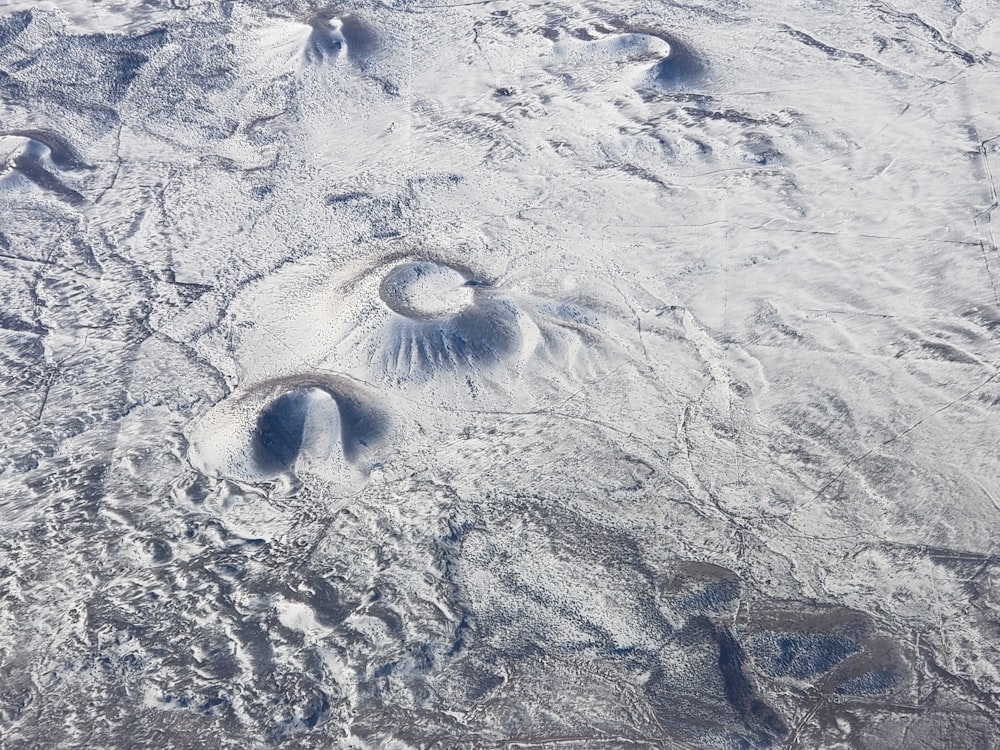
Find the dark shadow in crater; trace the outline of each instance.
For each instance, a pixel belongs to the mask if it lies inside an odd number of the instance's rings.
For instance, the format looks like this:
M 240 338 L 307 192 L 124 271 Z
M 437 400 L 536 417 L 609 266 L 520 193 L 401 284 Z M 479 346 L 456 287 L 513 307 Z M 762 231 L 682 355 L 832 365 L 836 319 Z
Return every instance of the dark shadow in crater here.
M 13 136 L 28 139 L 48 149 L 48 157 L 54 165 L 60 169 L 68 170 L 83 169 L 93 169 L 82 158 L 70 142 L 62 136 L 51 131 L 35 129 L 16 129 L 8 131 L 0 131 L 0 136 Z M 36 145 L 35 150 L 39 155 L 45 155 L 45 151 Z
M 349 52 L 353 59 L 360 64 L 366 62 L 378 53 L 380 46 L 380 39 L 373 29 L 354 16 L 343 16 L 341 20 L 341 31 L 347 42 Z
M 350 395 L 340 394 L 335 398 L 340 413 L 342 450 L 348 461 L 357 461 L 366 449 L 372 447 L 385 437 L 388 427 L 388 419 L 362 399 Z
M 271 388 L 280 394 L 266 405 L 258 416 L 252 439 L 252 453 L 255 463 L 264 471 L 277 473 L 291 468 L 304 448 L 307 422 L 313 410 L 318 409 L 322 415 L 324 398 L 329 397 L 339 416 L 339 438 L 344 457 L 350 462 L 358 461 L 367 449 L 374 446 L 388 434 L 389 419 L 349 382 L 338 378 L 299 378 L 284 379 L 263 384 L 260 388 Z
M 285 394 L 269 404 L 259 416 L 254 436 L 254 456 L 258 463 L 267 469 L 280 470 L 291 466 L 300 452 L 306 420 L 308 416 L 310 396 L 307 391 L 298 390 Z
M 70 188 L 51 172 L 47 170 L 36 160 L 23 156 L 13 160 L 12 166 L 15 170 L 36 185 L 73 205 L 81 205 L 84 201 L 84 197 L 78 192 Z
M 92 169 L 78 157 L 70 144 L 63 138 L 47 131 L 25 130 L 0 132 L 0 138 L 15 138 L 22 142 L 7 155 L 10 165 L 18 173 L 39 187 L 74 205 L 78 205 L 84 202 L 84 197 L 77 191 L 69 187 L 57 174 L 57 168 L 61 170 L 71 170 Z
M 653 73 L 656 84 L 665 88 L 675 88 L 699 82 L 706 73 L 706 67 L 703 61 L 695 55 L 689 46 L 673 37 L 660 33 L 655 35 L 670 45 L 670 51 L 667 57 L 663 59 L 654 66 Z
M 308 62 L 315 64 L 336 60 L 346 53 L 346 40 L 339 27 L 332 19 L 321 16 L 316 16 L 308 22 L 312 30 L 307 41 L 305 56 Z
M 644 34 L 658 38 L 669 45 L 669 54 L 654 65 L 652 71 L 653 82 L 656 87 L 667 89 L 682 89 L 701 81 L 708 71 L 707 63 L 685 42 L 664 31 L 647 27 L 629 27 L 621 29 L 623 32 Z
M 67 186 L 53 174 L 42 167 L 38 162 L 22 158 L 18 158 L 14 163 L 15 168 L 23 175 L 38 186 L 73 205 L 81 205 L 85 200 L 83 195 Z
M 306 58 L 310 63 L 322 63 L 346 57 L 362 68 L 379 52 L 380 40 L 375 31 L 357 17 L 351 15 L 339 16 L 332 10 L 326 10 L 313 15 L 307 22 L 312 29 L 307 43 Z

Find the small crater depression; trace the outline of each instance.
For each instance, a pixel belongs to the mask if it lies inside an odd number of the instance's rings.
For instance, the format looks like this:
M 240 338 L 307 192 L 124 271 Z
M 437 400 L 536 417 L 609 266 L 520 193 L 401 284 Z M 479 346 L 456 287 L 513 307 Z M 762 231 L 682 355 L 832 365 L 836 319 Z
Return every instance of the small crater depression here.
M 315 443 L 319 437 L 329 432 L 323 427 L 337 423 L 336 403 L 329 394 L 321 389 L 313 387 L 296 389 L 280 396 L 265 407 L 258 417 L 253 436 L 253 456 L 263 468 L 279 471 L 289 468 L 295 461 L 303 447 L 303 443 Z M 313 451 L 320 446 L 312 445 Z
M 344 275 L 338 283 L 320 291 L 338 343 L 325 356 L 338 359 L 347 373 L 352 365 L 366 370 L 365 376 L 399 385 L 443 378 L 462 382 L 461 391 L 476 399 L 486 391 L 497 392 L 517 377 L 574 378 L 596 366 L 607 342 L 603 329 L 606 312 L 618 312 L 594 293 L 568 282 L 557 289 L 542 280 L 525 288 L 515 270 L 480 265 L 473 248 L 465 245 L 446 252 L 420 246 L 398 250 L 385 247 L 385 252 Z M 344 298 L 358 301 L 345 307 Z M 530 375 L 524 368 L 532 360 Z
M 415 261 L 396 266 L 385 276 L 380 286 L 380 297 L 389 308 L 400 315 L 413 320 L 433 320 L 461 314 L 475 303 L 475 284 L 462 272 L 449 266 L 428 261 Z
M 151 561 L 153 565 L 163 565 L 169 562 L 173 559 L 173 551 L 169 543 L 162 539 L 156 538 L 147 542 L 146 547 Z
M 65 170 L 86 169 L 90 168 L 83 160 L 70 142 L 56 133 L 43 130 L 27 129 L 29 130 L 13 130 L 0 134 L 0 139 L 18 139 L 22 142 L 27 142 L 24 147 L 26 153 L 30 151 L 36 158 L 48 158 L 57 168 Z
M 80 204 L 85 200 L 80 193 L 67 186 L 64 179 L 60 174 L 63 170 L 77 170 L 86 168 L 66 141 L 49 133 L 38 131 L 11 131 L 0 136 L 0 184 L 8 177 L 18 174 L 43 189 L 72 204 Z
M 698 83 L 706 73 L 706 67 L 704 63 L 691 49 L 688 45 L 674 38 L 661 34 L 656 35 L 670 47 L 667 55 L 659 60 L 653 67 L 651 71 L 652 82 L 657 86 L 667 89 L 683 88 L 689 85 Z
M 476 278 L 470 271 L 437 261 L 421 259 L 396 264 L 385 274 L 379 287 L 379 298 L 392 314 L 378 357 L 384 372 L 396 378 L 427 377 L 442 371 L 483 368 L 503 361 L 518 349 L 520 337 L 516 308 L 512 303 L 497 296 L 491 283 Z
M 280 395 L 265 406 L 258 416 L 253 433 L 252 454 L 257 466 L 266 473 L 275 474 L 292 468 L 301 455 L 321 459 L 331 455 L 336 448 L 338 436 L 343 456 L 350 462 L 357 461 L 365 449 L 381 439 L 385 428 L 384 420 L 378 412 L 356 397 L 323 384 L 303 384 Z
M 342 22 L 338 19 L 319 16 L 308 21 L 311 30 L 307 42 L 305 54 L 306 60 L 311 63 L 322 63 L 336 60 L 346 53 L 347 42 L 342 32 Z
M 362 67 L 377 53 L 379 45 L 377 35 L 364 22 L 353 16 L 339 17 L 329 11 L 316 14 L 307 21 L 310 31 L 306 45 L 305 56 L 307 61 L 315 64 L 335 61 L 345 56 Z
M 312 466 L 358 463 L 388 432 L 388 418 L 350 383 L 339 378 L 298 376 L 262 383 L 243 395 L 223 401 L 200 423 L 193 428 L 191 438 L 191 460 L 193 465 L 204 473 L 247 481 L 271 480 L 286 472 L 299 469 L 303 460 Z
M 613 29 L 576 30 L 569 37 L 555 40 L 553 47 L 553 61 L 569 74 L 571 68 L 604 68 L 616 75 L 630 75 L 627 70 L 633 65 L 640 79 L 630 79 L 642 89 L 663 92 L 686 89 L 699 83 L 707 72 L 706 64 L 689 45 L 669 34 L 654 28 L 642 27 L 617 27 Z

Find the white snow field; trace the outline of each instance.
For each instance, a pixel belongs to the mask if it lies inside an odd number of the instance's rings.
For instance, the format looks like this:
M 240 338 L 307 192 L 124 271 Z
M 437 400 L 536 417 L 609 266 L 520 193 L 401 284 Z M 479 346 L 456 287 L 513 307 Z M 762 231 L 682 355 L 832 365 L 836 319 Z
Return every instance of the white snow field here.
M 1000 263 L 994 219 L 1000 170 L 1000 8 L 989 0 L 604 2 L 216 0 L 7 0 L 0 16 L 0 749 L 164 749 L 795 748 L 983 750 L 1000 746 Z

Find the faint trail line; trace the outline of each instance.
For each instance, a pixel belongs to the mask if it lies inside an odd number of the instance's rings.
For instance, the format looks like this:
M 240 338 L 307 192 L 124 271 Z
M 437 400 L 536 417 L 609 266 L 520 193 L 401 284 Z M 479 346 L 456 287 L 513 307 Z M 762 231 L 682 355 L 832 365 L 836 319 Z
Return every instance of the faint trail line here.
M 882 313 L 874 313 L 862 311 L 858 311 L 831 309 L 811 308 L 805 308 L 806 312 L 826 314 L 849 315 L 880 318 L 887 319 L 896 319 L 896 316 Z
M 91 5 L 93 9 L 95 20 L 96 18 L 101 33 L 105 34 L 107 33 L 100 14 L 99 7 L 96 0 L 91 0 Z
M 10 399 L 8 393 L 0 396 L 0 399 L 8 405 L 12 407 L 36 423 L 39 421 L 34 413 L 29 411 Z
M 636 309 L 631 303 L 628 298 L 616 284 L 612 282 L 612 286 L 622 299 L 624 304 L 628 307 L 636 322 L 639 343 L 642 349 L 644 359 L 649 363 L 649 354 L 643 336 L 642 321 Z M 602 249 L 604 240 L 602 231 Z
M 634 439 L 642 443 L 641 439 L 632 432 L 614 426 L 603 421 L 583 416 L 563 412 L 550 408 L 542 408 L 521 411 L 505 410 L 459 409 L 452 409 L 452 411 L 463 413 L 483 415 L 513 416 L 526 417 L 549 416 L 559 417 L 573 421 L 585 422 Z M 659 458 L 659 453 L 655 451 Z
M 851 459 L 845 463 L 838 473 L 823 485 L 815 492 L 813 500 L 817 499 L 831 486 L 843 476 L 850 467 L 872 455 L 876 450 L 891 444 L 911 432 L 927 420 L 948 409 L 980 390 L 1000 376 L 1000 367 L 989 378 L 958 397 L 921 418 L 907 428 L 880 443 L 863 454 Z
M 986 270 L 987 275 L 994 297 L 994 301 L 998 309 L 1000 309 L 1000 293 L 990 266 L 989 257 L 985 243 L 980 241 L 981 252 Z
M 426 9 L 434 9 L 449 8 L 462 7 L 493 4 L 499 0 L 476 0 L 471 2 L 448 4 L 439 4 L 418 6 L 413 9 L 417 12 Z
M 46 407 L 50 393 L 58 375 L 58 371 L 50 377 L 46 377 L 44 386 L 42 392 L 42 398 L 37 412 L 34 416 L 35 422 L 36 424 L 40 423 Z
M 973 481 L 977 484 L 987 497 L 990 501 L 995 509 L 1000 513 L 1000 504 L 997 500 L 981 482 L 974 476 L 972 476 Z
M 977 131 L 973 126 L 973 133 L 978 141 L 977 152 L 982 163 L 989 189 L 990 205 L 973 216 L 973 222 L 981 238 L 979 243 L 990 284 L 993 291 L 995 304 L 1000 308 L 1000 294 L 990 265 L 987 244 L 994 254 L 1000 256 L 1000 248 L 998 248 L 992 224 L 992 214 L 1000 205 L 996 185 L 990 164 L 987 144 L 1000 139 L 1000 135 L 985 139 L 980 138 Z
M 601 383 L 610 378 L 625 366 L 626 362 L 623 363 L 614 368 L 609 372 L 602 376 L 588 382 L 584 384 L 574 392 L 568 396 L 563 400 L 555 405 L 554 409 L 560 409 L 577 396 L 592 387 Z
M 742 225 L 742 228 L 752 231 L 774 231 L 826 236 L 888 240 L 902 242 L 939 244 L 948 244 L 964 246 L 976 246 L 981 244 L 977 241 L 953 240 L 915 237 L 911 238 L 888 235 L 882 235 L 862 233 L 838 232 L 826 230 L 799 229 L 786 227 L 771 227 L 764 224 L 754 226 Z
M 790 750 L 795 747 L 799 734 L 803 728 L 811 721 L 821 708 L 827 705 L 826 699 L 821 696 L 814 704 L 811 709 L 800 718 L 790 732 L 788 738 L 782 746 L 784 750 Z
M 652 739 L 635 737 L 628 738 L 621 736 L 608 736 L 567 735 L 536 739 L 514 739 L 505 741 L 501 744 L 492 745 L 497 748 L 522 748 L 526 750 L 533 748 L 543 749 L 557 745 L 578 745 L 582 742 L 594 742 L 604 745 L 610 745 L 620 747 L 620 743 L 641 744 L 656 747 L 662 747 L 661 741 Z M 693 747 L 687 745 L 677 747 Z
M 979 154 L 983 161 L 985 170 L 989 184 L 992 203 L 992 206 L 982 213 L 988 213 L 998 206 L 998 196 L 995 183 L 989 163 L 986 147 L 987 144 L 1000 139 L 1000 135 L 985 139 L 980 139 L 978 150 Z
M 633 440 L 638 445 L 647 450 L 660 462 L 660 466 L 653 466 L 639 456 L 639 460 L 655 473 L 660 473 L 675 480 L 680 481 L 671 471 L 669 457 L 649 441 L 633 432 L 619 428 L 600 420 L 546 408 L 541 408 L 523 411 L 480 409 L 452 409 L 448 411 L 467 414 L 493 416 L 516 417 L 542 417 L 559 418 L 582 423 L 590 424 Z M 688 489 L 688 494 L 695 500 L 700 502 L 700 498 Z M 618 446 L 623 452 L 627 452 L 624 447 Z

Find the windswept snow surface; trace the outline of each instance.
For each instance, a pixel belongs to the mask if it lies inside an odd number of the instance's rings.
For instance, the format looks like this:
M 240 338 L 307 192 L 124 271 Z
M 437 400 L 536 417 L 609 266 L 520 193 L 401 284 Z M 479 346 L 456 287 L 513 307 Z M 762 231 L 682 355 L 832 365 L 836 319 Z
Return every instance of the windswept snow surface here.
M 0 399 L 0 748 L 464 748 L 994 748 L 1000 745 L 1000 464 L 1000 254 L 993 225 L 1000 168 L 1000 19 L 991 0 L 624 2 L 410 2 L 9 0 L 0 9 Z

